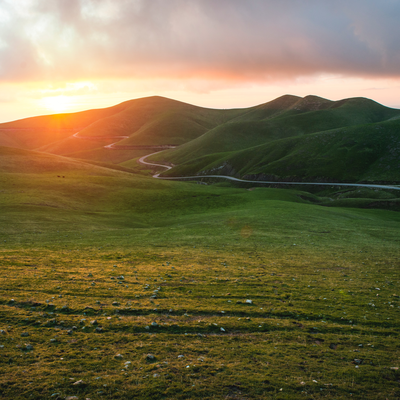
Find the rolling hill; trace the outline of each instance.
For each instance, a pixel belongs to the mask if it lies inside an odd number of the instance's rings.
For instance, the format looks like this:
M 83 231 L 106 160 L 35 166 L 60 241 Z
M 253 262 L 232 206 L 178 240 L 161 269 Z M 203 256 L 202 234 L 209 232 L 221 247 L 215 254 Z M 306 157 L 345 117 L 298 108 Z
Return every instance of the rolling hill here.
M 191 142 L 153 157 L 154 160 L 164 160 L 177 166 L 162 175 L 166 176 L 209 174 L 226 174 L 244 178 L 282 180 L 345 181 L 354 182 L 362 180 L 396 182 L 400 181 L 399 164 L 398 160 L 400 136 L 400 110 L 391 109 L 367 99 L 358 98 L 333 102 L 313 96 L 309 96 L 295 102 L 285 109 L 262 117 L 262 110 L 256 110 L 256 118 L 252 119 L 250 113 L 242 116 L 217 127 Z
M 154 156 L 149 160 L 162 161 L 175 166 L 163 176 L 225 174 L 252 179 L 333 181 L 340 182 L 400 182 L 399 164 L 400 110 L 389 108 L 365 98 L 355 98 L 333 101 L 315 96 L 302 97 L 285 95 L 272 101 L 249 108 L 226 110 L 208 109 L 157 96 L 131 100 L 110 108 L 66 114 L 29 118 L 0 125 L 0 145 L 25 149 L 32 149 L 42 152 L 99 162 L 122 164 L 132 166 L 137 158 L 163 145 L 177 146 Z M 104 148 L 112 143 L 112 149 Z

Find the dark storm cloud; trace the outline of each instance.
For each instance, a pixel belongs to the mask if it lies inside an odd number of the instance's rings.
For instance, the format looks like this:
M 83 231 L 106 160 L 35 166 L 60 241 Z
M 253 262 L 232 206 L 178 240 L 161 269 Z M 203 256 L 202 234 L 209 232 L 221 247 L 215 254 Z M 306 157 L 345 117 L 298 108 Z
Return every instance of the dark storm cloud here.
M 315 0 L 72 0 L 24 0 L 18 1 L 4 0 L 0 5 L 0 79 L 5 81 L 57 79 L 146 77 L 257 80 L 293 78 L 321 73 L 331 73 L 345 76 L 400 77 L 400 0 L 337 0 L 333 1 Z

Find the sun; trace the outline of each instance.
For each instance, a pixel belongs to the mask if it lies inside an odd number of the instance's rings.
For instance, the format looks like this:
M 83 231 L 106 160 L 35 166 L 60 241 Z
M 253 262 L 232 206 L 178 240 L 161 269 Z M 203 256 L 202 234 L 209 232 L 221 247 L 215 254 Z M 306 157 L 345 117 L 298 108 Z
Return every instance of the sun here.
M 54 112 L 59 113 L 65 112 L 67 110 L 72 106 L 72 102 L 70 97 L 64 95 L 61 95 L 57 96 L 51 96 L 42 98 L 41 101 L 42 105 L 47 109 Z

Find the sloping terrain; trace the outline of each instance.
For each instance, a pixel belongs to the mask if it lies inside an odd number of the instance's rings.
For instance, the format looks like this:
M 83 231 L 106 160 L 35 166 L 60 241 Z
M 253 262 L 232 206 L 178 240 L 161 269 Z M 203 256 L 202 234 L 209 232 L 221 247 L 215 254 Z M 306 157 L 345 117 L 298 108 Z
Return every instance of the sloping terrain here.
M 120 113 L 104 119 L 80 131 L 79 136 L 90 137 L 107 136 L 105 137 L 126 136 L 128 137 L 118 142 L 116 146 L 163 145 L 167 144 L 178 145 L 188 142 L 202 135 L 210 129 L 244 113 L 247 109 L 239 110 L 216 110 L 203 108 L 161 97 L 156 96 L 132 101 L 131 106 Z
M 250 108 L 226 110 L 208 109 L 157 96 L 128 101 L 106 109 L 31 118 L 0 125 L 0 145 L 28 149 L 98 162 L 135 164 L 136 159 L 155 148 L 160 151 L 160 146 L 171 145 L 176 147 L 153 156 L 150 160 L 166 162 L 174 166 L 165 176 L 209 174 L 224 174 L 257 179 L 290 180 L 336 181 L 341 182 L 375 181 L 400 182 L 398 159 L 400 110 L 392 109 L 365 98 L 355 98 L 333 101 L 315 96 L 300 97 L 285 95 L 272 101 Z M 104 147 L 112 144 L 111 148 Z
M 252 190 L 143 178 L 59 156 L 3 147 L 0 151 L 0 259 L 2 282 L 0 286 L 0 385 L 3 399 L 88 398 L 145 399 L 302 398 L 305 390 L 307 398 L 398 398 L 399 254 L 400 214 L 391 211 L 320 207 L 315 196 L 295 190 L 260 188 Z M 343 193 L 343 205 L 348 207 L 350 193 Z M 377 200 L 384 194 L 373 192 Z
M 400 110 L 391 109 L 367 99 L 350 99 L 334 102 L 309 96 L 296 102 L 295 104 L 275 115 L 261 119 L 259 111 L 257 121 L 251 120 L 245 121 L 243 116 L 209 131 L 201 137 L 175 149 L 166 151 L 152 158 L 154 160 L 165 160 L 178 166 L 163 174 L 167 176 L 206 174 L 224 174 L 239 177 L 258 176 L 271 179 L 343 181 L 353 182 L 358 180 L 400 182 L 398 159 L 400 134 Z
M 61 114 L 33 117 L 15 121 L 0 124 L 0 145 L 16 147 L 28 149 L 35 149 L 67 138 L 82 129 L 96 121 L 123 110 L 127 106 L 129 102 L 125 102 L 115 106 L 103 109 L 90 110 L 81 112 Z
M 363 181 L 368 182 L 400 182 L 400 120 L 392 120 L 376 124 L 371 124 L 333 130 L 275 141 L 236 152 L 211 154 L 180 165 L 162 175 L 167 176 L 172 176 L 200 174 L 210 174 L 233 175 L 237 177 L 269 180 L 351 182 Z
M 216 110 L 203 108 L 161 97 L 155 96 L 129 101 L 121 104 L 118 110 L 106 113 L 99 119 L 79 130 L 76 136 L 69 134 L 59 140 L 50 143 L 38 148 L 38 150 L 55 154 L 99 160 L 99 150 L 105 145 L 116 142 L 114 148 L 124 150 L 128 147 L 142 146 L 179 145 L 192 140 L 202 135 L 210 129 L 243 113 L 247 110 Z M 120 162 L 127 160 L 123 158 Z

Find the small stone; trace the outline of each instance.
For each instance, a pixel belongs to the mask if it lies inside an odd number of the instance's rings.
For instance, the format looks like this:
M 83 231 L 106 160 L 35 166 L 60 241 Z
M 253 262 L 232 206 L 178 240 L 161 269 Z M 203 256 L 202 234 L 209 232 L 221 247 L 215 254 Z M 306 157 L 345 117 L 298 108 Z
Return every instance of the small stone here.
M 51 341 L 49 342 L 53 343 L 57 342 L 57 339 L 53 338 L 49 340 Z
M 363 361 L 360 359 L 354 359 L 354 363 L 359 365 L 362 364 Z
M 244 302 L 247 304 L 253 304 L 253 301 L 248 299 Z
M 25 349 L 29 351 L 32 350 L 33 350 L 33 346 L 29 344 L 30 345 L 26 345 Z
M 337 346 L 337 345 L 333 343 L 332 342 L 329 346 L 330 349 L 335 350 L 336 350 Z
M 146 359 L 148 361 L 155 361 L 156 359 L 156 357 L 152 354 L 147 354 Z
M 27 332 L 23 332 L 22 334 L 21 332 L 21 337 L 28 337 L 29 335 L 29 333 Z
M 103 328 L 99 327 L 96 327 L 95 331 L 98 333 L 99 333 L 103 332 Z
M 225 329 L 221 327 L 220 330 L 221 332 L 225 332 Z
M 111 304 L 114 306 L 118 306 L 119 304 L 119 302 L 115 301 Z
M 178 355 L 178 358 L 184 358 L 184 355 Z
M 67 330 L 67 334 L 70 335 L 74 332 L 71 330 Z
M 116 359 L 122 359 L 123 357 L 123 355 L 119 354 L 118 354 L 113 357 Z
M 97 320 L 93 320 L 89 323 L 91 323 L 91 325 L 98 325 L 98 321 Z
M 75 382 L 72 384 L 75 386 L 84 386 L 85 384 L 83 380 L 80 380 Z
M 153 327 L 158 327 L 159 326 L 156 322 L 152 322 L 151 325 Z
M 156 373 L 154 375 L 153 373 L 153 378 L 157 378 L 161 376 L 160 375 Z
M 1 329 L 0 331 L 0 335 L 1 334 L 5 335 L 6 333 L 6 331 Z

